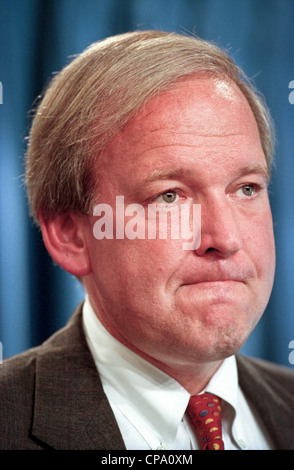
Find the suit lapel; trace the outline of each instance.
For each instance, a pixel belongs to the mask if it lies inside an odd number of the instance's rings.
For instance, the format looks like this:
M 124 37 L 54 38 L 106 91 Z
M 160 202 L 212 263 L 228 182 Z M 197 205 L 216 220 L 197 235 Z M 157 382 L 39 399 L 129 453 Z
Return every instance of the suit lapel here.
M 102 385 L 90 352 L 87 346 L 82 327 L 81 306 L 75 313 L 68 325 L 62 330 L 57 333 L 42 346 L 36 362 L 36 382 L 34 416 L 32 430 L 33 436 L 50 448 L 71 450 L 124 449 L 124 444 L 110 405 L 103 391 Z
M 293 419 L 294 401 L 293 395 L 287 390 L 289 377 L 282 367 L 278 367 L 268 364 L 264 361 L 249 359 L 241 356 L 237 356 L 238 369 L 239 373 L 239 384 L 257 412 L 269 433 L 276 449 L 294 449 L 294 423 Z

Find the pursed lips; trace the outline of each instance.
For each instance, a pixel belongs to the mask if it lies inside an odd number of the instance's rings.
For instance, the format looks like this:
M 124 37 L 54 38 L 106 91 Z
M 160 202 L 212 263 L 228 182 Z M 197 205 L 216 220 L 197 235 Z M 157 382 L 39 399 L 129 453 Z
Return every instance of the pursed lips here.
M 249 279 L 254 278 L 254 273 L 252 269 L 236 269 L 235 266 L 232 270 L 226 269 L 225 271 L 221 271 L 217 270 L 213 272 L 212 270 L 199 272 L 199 271 L 190 275 L 185 275 L 184 281 L 181 285 L 188 285 L 212 283 L 221 283 L 232 282 L 247 283 Z

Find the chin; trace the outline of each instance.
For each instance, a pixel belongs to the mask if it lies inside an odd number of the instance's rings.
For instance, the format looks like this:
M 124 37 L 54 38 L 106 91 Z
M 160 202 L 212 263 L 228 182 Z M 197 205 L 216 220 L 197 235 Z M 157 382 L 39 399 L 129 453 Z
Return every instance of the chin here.
M 190 342 L 191 354 L 192 354 L 196 362 L 210 362 L 223 360 L 237 353 L 241 349 L 253 330 L 254 326 L 246 324 L 238 324 L 233 321 L 229 325 L 223 323 L 217 326 L 215 321 L 213 326 L 208 327 L 203 327 L 202 334 L 199 334 L 199 330 L 193 332 L 191 329 Z

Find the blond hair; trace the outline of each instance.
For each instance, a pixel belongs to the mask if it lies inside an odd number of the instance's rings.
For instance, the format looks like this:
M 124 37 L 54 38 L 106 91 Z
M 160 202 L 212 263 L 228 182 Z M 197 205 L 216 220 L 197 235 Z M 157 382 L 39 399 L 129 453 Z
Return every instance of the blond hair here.
M 104 150 L 118 132 L 134 117 L 146 102 L 178 81 L 203 72 L 231 80 L 237 84 L 245 96 L 253 112 L 258 126 L 261 142 L 269 168 L 271 166 L 273 149 L 273 133 L 271 119 L 266 105 L 247 78 L 226 53 L 213 44 L 198 38 L 159 31 L 142 31 L 118 35 L 93 44 L 63 69 L 52 81 L 36 111 L 29 138 L 26 162 L 26 182 L 32 214 L 37 222 L 39 211 L 47 219 L 66 212 L 80 212 L 86 214 L 90 212 L 98 191 L 99 183 L 99 158 Z

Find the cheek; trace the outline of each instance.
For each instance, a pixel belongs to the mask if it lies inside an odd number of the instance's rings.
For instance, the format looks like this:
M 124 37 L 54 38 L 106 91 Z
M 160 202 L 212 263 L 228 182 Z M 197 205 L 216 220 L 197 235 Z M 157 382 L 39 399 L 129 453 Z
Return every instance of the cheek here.
M 275 270 L 275 243 L 274 239 L 272 219 L 270 211 L 266 211 L 261 217 L 257 217 L 252 220 L 250 225 L 248 228 L 247 236 L 244 238 L 245 242 L 246 250 L 255 266 L 259 278 L 264 279 L 270 284 L 272 284 Z
M 142 240 L 138 239 L 132 240 L 127 239 L 115 240 L 104 240 L 106 239 L 93 242 L 90 254 L 91 259 L 92 271 L 98 286 L 105 286 L 105 290 L 109 284 L 113 290 L 113 297 L 123 298 L 125 302 L 127 297 L 147 295 L 149 297 L 158 296 L 160 291 L 164 292 L 165 286 L 168 279 L 172 274 L 178 265 L 180 254 L 174 245 L 167 240 Z

